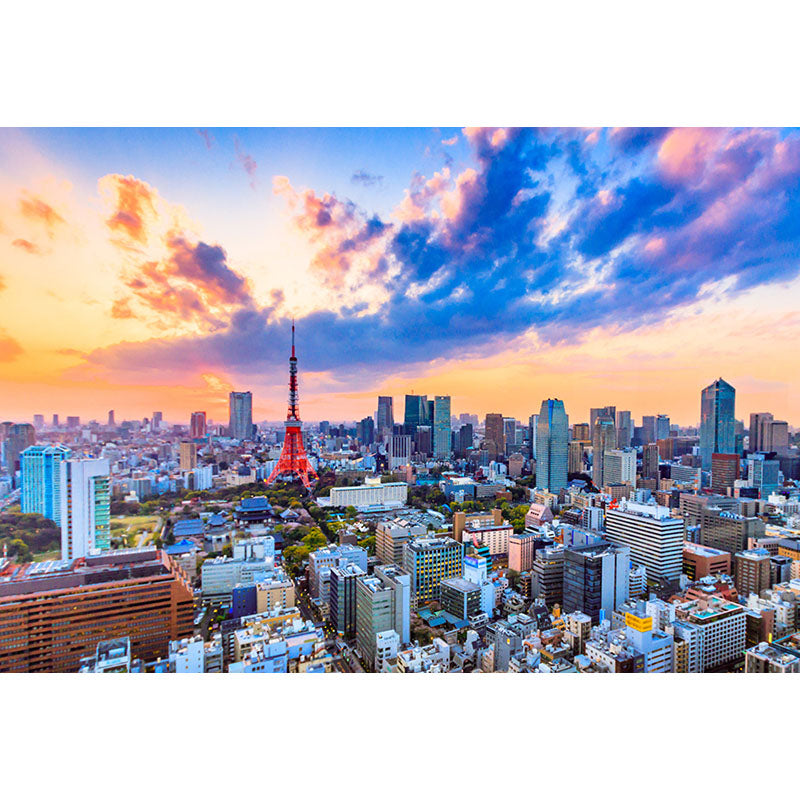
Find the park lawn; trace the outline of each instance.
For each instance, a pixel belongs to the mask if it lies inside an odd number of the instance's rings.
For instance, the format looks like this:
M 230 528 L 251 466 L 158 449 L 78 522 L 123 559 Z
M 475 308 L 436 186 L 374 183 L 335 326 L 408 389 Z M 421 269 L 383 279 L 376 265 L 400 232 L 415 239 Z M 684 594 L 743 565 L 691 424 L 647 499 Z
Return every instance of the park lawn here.
M 60 559 L 60 547 L 55 549 L 49 550 L 41 553 L 33 554 L 33 561 L 36 562 L 56 560 Z
M 146 544 L 161 527 L 161 518 L 157 515 L 141 515 L 131 516 L 123 515 L 111 517 L 111 536 L 117 538 L 125 538 L 127 546 L 132 547 L 142 544 Z M 145 537 L 139 542 L 139 535 L 143 530 L 147 531 Z

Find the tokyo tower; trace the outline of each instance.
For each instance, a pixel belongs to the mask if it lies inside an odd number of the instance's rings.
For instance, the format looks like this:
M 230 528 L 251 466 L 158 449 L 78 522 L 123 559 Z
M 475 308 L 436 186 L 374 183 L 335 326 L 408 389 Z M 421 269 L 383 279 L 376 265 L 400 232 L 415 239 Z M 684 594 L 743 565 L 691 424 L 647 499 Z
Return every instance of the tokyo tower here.
M 310 478 L 317 479 L 317 474 L 309 462 L 303 443 L 298 399 L 297 360 L 295 352 L 295 327 L 293 322 L 292 327 L 292 345 L 291 356 L 289 360 L 289 400 L 287 417 L 285 423 L 285 436 L 279 461 L 267 480 L 267 484 L 272 484 L 281 474 L 293 474 L 300 478 L 306 488 L 310 487 Z

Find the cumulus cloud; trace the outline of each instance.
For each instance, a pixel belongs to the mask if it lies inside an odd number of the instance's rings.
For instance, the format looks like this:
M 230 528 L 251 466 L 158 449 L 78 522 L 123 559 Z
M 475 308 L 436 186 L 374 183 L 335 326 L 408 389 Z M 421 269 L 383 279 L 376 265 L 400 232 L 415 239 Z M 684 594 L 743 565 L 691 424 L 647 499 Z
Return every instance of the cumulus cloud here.
M 314 248 L 310 270 L 340 301 L 300 319 L 305 369 L 372 376 L 442 357 L 482 355 L 531 335 L 540 347 L 579 339 L 600 325 L 622 332 L 663 320 L 672 311 L 695 301 L 711 286 L 722 295 L 797 275 L 800 238 L 800 135 L 794 130 L 544 130 L 495 128 L 463 130 L 472 151 L 471 163 L 454 172 L 447 164 L 430 176 L 416 175 L 390 217 L 382 218 L 335 194 L 295 188 L 287 176 L 274 178 L 274 191 L 285 199 L 293 223 Z M 193 304 L 226 303 L 232 312 L 221 329 L 203 336 L 121 345 L 91 353 L 91 362 L 117 370 L 139 364 L 153 369 L 258 370 L 283 363 L 288 329 L 275 304 L 261 308 L 229 271 L 220 248 L 198 253 L 196 244 L 184 264 L 173 257 L 153 268 L 139 288 L 163 297 L 178 279 L 186 295 L 169 301 L 193 314 Z M 379 287 L 384 300 L 376 307 L 357 302 L 365 287 Z
M 148 221 L 156 216 L 155 206 L 157 194 L 149 184 L 130 175 L 111 174 L 104 177 L 99 181 L 101 192 L 111 197 L 113 210 L 106 220 L 106 224 L 110 231 L 121 236 L 117 239 L 117 243 L 142 245 L 147 243 L 148 229 Z

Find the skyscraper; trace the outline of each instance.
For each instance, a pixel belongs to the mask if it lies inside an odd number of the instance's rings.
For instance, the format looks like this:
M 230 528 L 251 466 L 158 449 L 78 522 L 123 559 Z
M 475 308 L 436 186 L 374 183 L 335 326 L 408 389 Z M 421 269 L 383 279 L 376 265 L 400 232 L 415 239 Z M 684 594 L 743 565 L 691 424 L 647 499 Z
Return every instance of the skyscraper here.
M 63 445 L 45 446 L 29 446 L 21 455 L 22 486 L 21 509 L 23 513 L 38 513 L 60 524 L 61 509 L 60 496 L 60 475 L 61 463 L 69 457 L 71 451 Z
M 393 398 L 390 396 L 378 396 L 378 403 L 376 419 L 376 427 L 378 438 L 381 439 L 386 436 L 392 435 L 394 423 L 393 408 Z
M 547 399 L 542 402 L 538 417 L 537 440 L 536 488 L 557 492 L 567 486 L 569 424 L 563 401 L 558 399 Z
M 668 415 L 664 414 L 658 414 L 655 420 L 655 433 L 656 441 L 669 438 L 670 434 L 670 419 Z
M 35 429 L 33 425 L 28 423 L 13 424 L 4 422 L 3 433 L 0 433 L 0 459 L 12 474 L 20 467 L 20 455 L 27 448 L 35 444 Z
M 415 434 L 418 426 L 428 424 L 427 419 L 427 396 L 411 395 L 405 395 L 404 424 L 406 428 L 406 433 L 413 435 Z
M 735 389 L 721 378 L 719 378 L 701 392 L 700 452 L 702 469 L 711 470 L 711 454 L 716 453 L 735 453 L 734 417 L 735 411 Z
M 61 559 L 73 559 L 87 556 L 94 550 L 107 550 L 110 546 L 110 469 L 108 459 L 67 459 L 60 464 L 61 542 Z
M 252 431 L 253 427 L 252 416 L 252 393 L 248 391 L 246 392 L 230 392 L 229 397 L 229 429 L 228 433 L 231 438 L 241 440 L 248 439 L 252 439 Z
M 749 438 L 749 443 L 748 448 L 749 452 L 757 452 L 763 449 L 761 442 L 761 431 L 763 422 L 773 420 L 773 414 L 768 412 L 750 413 Z
M 599 490 L 606 484 L 604 473 L 604 461 L 606 453 L 616 448 L 616 442 L 617 436 L 614 418 L 608 415 L 601 415 L 596 417 L 592 433 L 593 460 L 592 475 L 593 483 Z
M 711 471 L 712 475 L 711 488 L 713 492 L 724 496 L 728 494 L 728 490 L 733 490 L 735 481 L 739 478 L 740 472 L 740 457 L 736 454 L 726 454 L 716 453 L 712 455 L 712 464 Z
M 609 417 L 614 422 L 616 418 L 616 406 L 607 406 L 600 408 L 594 408 L 590 409 L 590 430 L 593 430 L 597 419 L 601 417 Z
M 446 460 L 450 458 L 451 452 L 451 400 L 450 396 L 442 396 L 436 395 L 434 402 L 433 437 L 433 447 L 434 457 Z
M 115 422 L 115 414 L 114 410 L 110 410 L 108 413 L 107 427 L 112 428 L 110 427 L 115 427 L 116 423 Z
M 189 471 L 194 469 L 197 464 L 197 444 L 192 441 L 184 441 L 180 443 L 179 458 L 179 466 L 181 471 Z
M 581 611 L 589 615 L 595 625 L 599 623 L 601 615 L 610 620 L 613 611 L 629 598 L 630 548 L 626 545 L 603 543 L 566 548 L 564 555 L 563 604 L 565 612 Z
M 505 451 L 504 423 L 502 414 L 490 413 L 485 416 L 485 436 L 486 448 L 489 454 L 490 459 L 495 460 Z
M 630 411 L 626 410 L 617 411 L 617 448 L 624 449 L 631 446 L 633 435 L 633 424 Z
M 538 414 L 533 414 L 529 416 L 528 431 L 528 435 L 530 446 L 529 457 L 535 460 L 537 457 L 536 452 L 537 454 Z
M 151 431 L 156 432 L 160 430 L 163 419 L 163 413 L 160 411 L 154 411 L 152 416 L 151 425 Z
M 512 447 L 516 444 L 516 419 L 512 417 L 503 417 L 503 427 L 505 447 L 505 456 L 509 455 Z
M 190 420 L 190 438 L 195 439 L 200 439 L 205 438 L 207 430 L 206 419 L 206 411 L 195 411 L 197 412 L 192 412 Z

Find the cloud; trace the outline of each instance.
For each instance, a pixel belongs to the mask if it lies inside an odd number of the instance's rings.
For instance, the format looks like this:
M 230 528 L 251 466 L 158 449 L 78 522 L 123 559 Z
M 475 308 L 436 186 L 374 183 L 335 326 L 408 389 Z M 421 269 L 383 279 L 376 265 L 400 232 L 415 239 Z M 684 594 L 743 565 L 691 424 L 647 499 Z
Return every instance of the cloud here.
M 25 239 L 19 238 L 12 241 L 12 245 L 25 251 L 31 254 L 40 254 L 41 252 L 40 248 L 35 244 Z
M 64 218 L 50 205 L 40 198 L 25 192 L 19 201 L 19 207 L 21 215 L 29 220 L 43 224 L 52 239 L 56 228 L 61 225 L 66 224 Z
M 444 139 L 441 141 L 442 145 L 447 146 L 452 146 L 458 143 L 458 137 L 457 135 L 448 139 Z
M 158 194 L 149 184 L 130 175 L 109 174 L 99 180 L 100 191 L 111 197 L 113 210 L 111 214 L 106 220 L 107 228 L 122 237 L 116 241 L 126 244 L 131 243 L 140 245 L 146 244 L 148 235 L 147 226 L 148 220 L 156 216 L 155 202 Z
M 0 329 L 0 362 L 11 362 L 24 352 L 22 348 L 16 340 L 6 334 L 4 330 Z
M 244 151 L 237 136 L 234 135 L 234 141 L 236 156 L 237 160 L 247 174 L 250 178 L 250 185 L 254 190 L 257 186 L 255 181 L 257 168 L 257 162 L 252 156 Z
M 354 173 L 351 177 L 351 182 L 355 184 L 360 184 L 368 187 L 372 187 L 376 185 L 382 185 L 383 179 L 383 175 L 372 174 L 362 169 Z
M 197 129 L 197 133 L 203 138 L 205 145 L 208 150 L 212 149 L 214 142 L 214 138 L 212 134 L 206 129 Z
M 121 298 L 113 301 L 111 311 L 111 316 L 116 319 L 127 319 L 134 318 L 135 315 L 130 307 L 130 302 L 129 298 Z
M 726 298 L 750 287 L 797 276 L 800 241 L 800 135 L 796 130 L 601 130 L 589 145 L 586 130 L 464 129 L 473 157 L 457 173 L 446 165 L 429 177 L 417 173 L 390 216 L 378 216 L 335 194 L 295 188 L 288 177 L 276 176 L 272 188 L 285 200 L 292 223 L 313 248 L 309 269 L 330 294 L 329 309 L 313 311 L 299 320 L 304 368 L 372 382 L 380 375 L 429 363 L 432 358 L 475 357 L 510 347 L 545 347 L 578 342 L 600 326 L 623 334 L 655 323 L 704 296 Z M 256 372 L 283 367 L 289 327 L 274 304 L 263 309 L 227 265 L 221 246 L 185 245 L 186 264 L 176 259 L 174 242 L 172 257 L 143 271 L 130 289 L 193 316 L 215 304 L 227 310 L 217 330 L 202 335 L 119 345 L 92 352 L 90 362 L 111 370 L 140 369 Z

